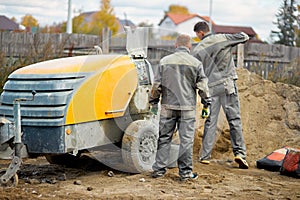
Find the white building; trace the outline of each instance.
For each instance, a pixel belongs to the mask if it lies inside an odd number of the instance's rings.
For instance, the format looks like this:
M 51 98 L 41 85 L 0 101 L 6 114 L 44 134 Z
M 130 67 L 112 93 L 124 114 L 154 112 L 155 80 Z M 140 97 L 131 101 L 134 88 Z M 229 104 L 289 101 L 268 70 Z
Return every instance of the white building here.
M 201 16 L 197 14 L 179 14 L 167 13 L 164 17 L 160 22 L 159 24 L 160 32 L 160 36 L 164 37 L 165 36 L 175 36 L 181 33 L 185 33 L 190 35 L 192 38 L 196 38 L 196 35 L 193 30 L 195 24 L 200 21 L 204 21 L 208 23 L 209 25 L 210 21 L 210 18 L 206 16 Z M 250 42 L 257 42 L 261 43 L 261 42 L 257 36 L 256 32 L 251 28 L 253 27 L 245 26 L 238 26 L 218 25 L 211 21 L 212 25 L 212 32 L 217 34 L 218 33 L 227 33 L 231 34 L 240 32 L 244 32 L 249 35 L 250 39 L 249 43 Z
M 200 16 L 196 14 L 179 14 L 167 13 L 161 21 L 160 20 L 159 26 L 161 30 L 162 30 L 160 35 L 163 36 L 172 35 L 176 33 L 184 33 L 188 34 L 192 37 L 196 36 L 193 30 L 195 24 L 200 21 L 205 21 L 209 24 L 209 17 L 204 16 Z

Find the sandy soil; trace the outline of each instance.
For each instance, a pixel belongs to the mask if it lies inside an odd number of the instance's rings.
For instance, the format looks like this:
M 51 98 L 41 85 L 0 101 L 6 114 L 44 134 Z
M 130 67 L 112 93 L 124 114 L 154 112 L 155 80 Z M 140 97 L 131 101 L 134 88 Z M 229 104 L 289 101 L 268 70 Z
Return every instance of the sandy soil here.
M 300 148 L 300 88 L 279 83 L 275 84 L 269 81 L 265 81 L 258 76 L 243 69 L 238 69 L 239 79 L 238 84 L 240 94 L 243 128 L 250 168 L 246 170 L 239 169 L 234 162 L 230 142 L 228 126 L 221 113 L 218 128 L 219 136 L 213 152 L 213 159 L 210 165 L 204 165 L 197 162 L 203 131 L 203 119 L 197 120 L 197 130 L 195 135 L 194 156 L 194 170 L 200 175 L 196 181 L 179 182 L 177 167 L 170 169 L 164 178 L 156 179 L 151 178 L 149 173 L 139 174 L 131 174 L 118 171 L 103 165 L 90 157 L 83 156 L 81 164 L 74 168 L 68 168 L 61 166 L 49 164 L 45 158 L 25 159 L 21 169 L 18 173 L 19 177 L 19 185 L 15 187 L 0 187 L 0 199 L 300 199 L 300 183 L 299 179 L 282 175 L 280 173 L 257 169 L 255 165 L 257 160 L 262 158 L 274 150 L 286 145 L 296 148 Z M 0 168 L 6 168 L 10 160 L 0 160 Z

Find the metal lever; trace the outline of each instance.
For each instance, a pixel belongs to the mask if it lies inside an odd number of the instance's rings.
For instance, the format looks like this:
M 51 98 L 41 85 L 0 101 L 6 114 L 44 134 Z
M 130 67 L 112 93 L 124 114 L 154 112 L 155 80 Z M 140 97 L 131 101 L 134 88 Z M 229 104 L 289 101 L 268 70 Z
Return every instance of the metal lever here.
M 12 179 L 13 177 L 17 176 L 17 172 L 19 169 L 22 162 L 21 155 L 22 142 L 21 139 L 21 115 L 20 102 L 23 101 L 33 101 L 36 94 L 36 90 L 32 90 L 32 97 L 31 99 L 25 98 L 18 98 L 13 101 L 13 106 L 14 124 L 15 128 L 14 137 L 15 135 L 14 141 L 15 145 L 14 150 L 14 157 L 11 162 L 8 169 L 6 171 L 0 178 L 0 185 L 4 185 L 8 183 L 8 181 Z

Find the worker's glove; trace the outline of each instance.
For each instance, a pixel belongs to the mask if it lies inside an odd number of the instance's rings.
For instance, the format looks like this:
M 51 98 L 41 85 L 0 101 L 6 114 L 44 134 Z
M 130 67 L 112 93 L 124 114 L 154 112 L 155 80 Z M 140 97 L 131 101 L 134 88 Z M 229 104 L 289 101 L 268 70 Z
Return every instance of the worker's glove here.
M 205 119 L 209 116 L 210 112 L 208 107 L 203 107 L 201 115 L 202 118 Z
M 151 107 L 150 111 L 153 115 L 157 115 L 158 109 L 158 104 L 152 104 Z

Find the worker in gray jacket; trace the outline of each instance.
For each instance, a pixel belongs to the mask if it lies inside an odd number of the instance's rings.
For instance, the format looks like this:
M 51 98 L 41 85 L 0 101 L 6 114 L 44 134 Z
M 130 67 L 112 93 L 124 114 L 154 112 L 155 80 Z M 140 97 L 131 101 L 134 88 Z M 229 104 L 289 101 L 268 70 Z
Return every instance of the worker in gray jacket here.
M 161 100 L 161 106 L 159 126 L 159 131 L 158 148 L 156 156 L 156 160 L 153 166 L 153 170 L 152 177 L 155 178 L 161 177 L 165 175 L 168 162 L 171 145 L 172 136 L 177 127 L 179 134 L 180 143 L 179 152 L 179 156 L 177 161 L 179 172 L 180 180 L 196 179 L 198 177 L 196 173 L 193 173 L 192 155 L 193 151 L 195 116 L 196 112 L 197 90 L 207 108 L 210 104 L 210 99 L 209 90 L 207 84 L 207 78 L 204 73 L 202 63 L 191 55 L 190 56 L 191 42 L 191 36 L 184 34 L 182 34 L 177 37 L 175 46 L 176 48 L 175 53 L 162 58 L 156 71 L 149 101 L 151 105 L 151 109 L 156 115 L 157 105 Z
M 202 117 L 207 118 L 205 122 L 200 158 L 200 162 L 204 164 L 209 164 L 209 162 L 216 137 L 216 129 L 221 105 L 225 113 L 230 129 L 230 136 L 233 152 L 235 157 L 234 160 L 238 163 L 240 168 L 246 169 L 249 167 L 246 158 L 246 148 L 244 142 L 240 112 L 240 105 L 236 83 L 237 75 L 234 62 L 232 56 L 231 48 L 237 44 L 246 42 L 249 38 L 248 35 L 242 32 L 235 34 L 211 34 L 208 26 L 206 22 L 198 22 L 194 27 L 194 31 L 200 40 L 201 40 L 194 49 L 192 54 L 203 63 L 204 70 L 205 74 L 208 78 L 208 84 L 211 96 L 212 96 L 212 101 L 209 114 L 205 107 L 202 112 Z

